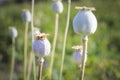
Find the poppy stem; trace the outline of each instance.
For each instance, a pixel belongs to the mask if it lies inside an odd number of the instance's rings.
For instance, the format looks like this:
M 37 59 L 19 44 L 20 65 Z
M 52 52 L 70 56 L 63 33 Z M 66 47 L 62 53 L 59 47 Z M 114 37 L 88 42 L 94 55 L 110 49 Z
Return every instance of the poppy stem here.
M 38 76 L 38 80 L 42 80 L 42 68 L 44 60 L 44 58 L 39 58 L 38 63 L 38 69 L 39 67 Z
M 26 80 L 27 68 L 27 47 L 28 39 L 27 41 L 28 37 L 28 22 L 26 22 L 25 25 L 25 30 L 24 43 L 24 80 Z
M 14 69 L 15 61 L 15 38 L 12 38 L 12 53 L 11 66 L 10 79 L 11 80 L 13 80 Z
M 52 70 L 54 61 L 55 51 L 57 39 L 58 33 L 58 26 L 59 18 L 59 14 L 56 13 L 55 18 L 55 29 L 54 34 L 53 47 L 51 53 L 51 58 L 50 71 L 50 80 L 52 77 Z
M 68 5 L 67 16 L 66 27 L 65 31 L 64 35 L 65 33 L 64 38 L 63 46 L 62 55 L 62 61 L 60 69 L 60 78 L 59 76 L 60 79 L 58 80 L 62 80 L 62 74 L 64 62 L 65 54 L 65 49 L 67 36 L 69 26 L 70 14 L 70 10 L 71 0 L 68 0 Z
M 85 68 L 85 56 L 87 53 L 87 48 L 88 36 L 83 36 L 83 51 L 82 60 L 82 64 L 80 72 L 81 73 L 80 76 L 80 80 L 83 80 L 84 76 Z M 82 70 L 82 71 L 81 72 L 81 70 Z

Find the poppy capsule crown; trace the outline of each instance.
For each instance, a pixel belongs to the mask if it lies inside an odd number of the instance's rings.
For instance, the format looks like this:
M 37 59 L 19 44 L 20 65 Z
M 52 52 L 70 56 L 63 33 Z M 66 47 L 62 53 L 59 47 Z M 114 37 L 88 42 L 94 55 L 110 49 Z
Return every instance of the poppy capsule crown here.
M 31 14 L 29 10 L 25 9 L 24 8 L 22 15 L 22 19 L 26 22 L 30 22 L 31 20 Z
M 18 34 L 18 33 L 15 27 L 9 27 L 9 34 L 12 38 L 16 38 Z
M 79 45 L 75 46 L 73 46 L 72 49 L 74 49 L 76 51 L 82 51 L 83 50 L 83 46 Z
M 43 40 L 49 36 L 49 34 L 41 33 L 39 34 L 37 34 L 35 35 L 37 40 Z
M 51 6 L 52 11 L 55 13 L 62 13 L 63 11 L 63 5 L 61 1 L 59 0 L 54 0 L 54 1 Z
M 79 34 L 82 33 L 80 34 L 87 35 L 92 34 L 96 31 L 97 27 L 97 21 L 95 15 L 91 12 L 95 10 L 95 8 L 91 7 L 77 7 L 75 8 L 80 10 L 74 18 L 73 21 L 73 28 L 74 32 Z
M 50 43 L 46 37 L 49 35 L 47 34 L 41 33 L 35 36 L 35 40 L 33 41 L 32 46 L 33 51 L 35 54 L 37 56 L 41 58 L 46 56 L 50 54 L 50 51 L 51 47 Z
M 74 61 L 78 63 L 80 67 L 82 63 L 82 56 L 83 52 L 82 54 L 83 50 L 83 46 L 77 45 L 78 46 L 74 46 L 71 48 L 75 50 L 73 54 L 73 57 Z M 87 55 L 85 55 L 85 63 L 87 60 Z

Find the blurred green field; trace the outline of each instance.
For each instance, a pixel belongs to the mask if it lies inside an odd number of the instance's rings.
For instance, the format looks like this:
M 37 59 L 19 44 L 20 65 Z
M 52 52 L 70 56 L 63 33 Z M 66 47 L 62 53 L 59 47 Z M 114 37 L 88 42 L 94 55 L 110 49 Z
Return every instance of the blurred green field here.
M 72 26 L 72 22 L 75 15 L 77 14 L 78 10 L 75 10 L 75 6 L 92 6 L 96 8 L 96 12 L 92 12 L 96 15 L 98 22 L 98 26 L 97 30 L 94 35 L 89 35 L 88 50 L 88 59 L 86 65 L 85 75 L 85 79 L 83 80 L 120 80 L 120 26 L 120 8 L 120 0 L 85 0 L 80 2 L 72 2 L 71 6 L 71 10 L 70 23 L 66 46 L 66 52 L 64 65 L 63 78 L 62 80 L 78 80 L 79 78 L 79 72 L 78 65 L 74 63 L 72 55 L 73 51 L 71 47 L 74 45 L 77 45 L 82 44 L 82 35 L 78 35 L 74 33 Z M 8 80 L 9 78 L 10 69 L 11 51 L 11 43 L 12 45 L 11 39 L 8 34 L 8 27 L 10 26 L 14 26 L 17 28 L 18 32 L 18 36 L 16 39 L 16 50 L 15 73 L 14 75 L 15 79 L 13 80 L 23 80 L 23 55 L 24 35 L 24 23 L 21 18 L 21 14 L 23 9 L 26 8 L 30 9 L 31 7 L 31 3 L 25 4 L 14 4 L 10 3 L 10 4 L 1 5 L 0 8 L 0 80 Z M 52 1 L 48 1 L 50 2 L 39 2 L 35 3 L 34 22 L 34 26 L 40 28 L 40 31 L 45 33 L 49 33 L 51 35 L 47 38 L 50 40 L 52 46 L 52 43 L 54 35 L 54 25 L 55 15 L 51 10 L 50 8 Z M 60 14 L 59 31 L 55 56 L 55 59 L 53 71 L 53 80 L 58 80 L 61 62 L 62 49 L 63 43 L 64 34 L 66 22 L 67 8 L 67 2 L 63 2 L 64 4 L 64 10 L 62 14 Z M 48 80 L 48 71 L 50 60 L 50 56 L 49 56 L 45 58 L 46 64 L 47 64 L 43 70 L 43 80 Z M 28 53 L 30 53 L 31 49 L 31 39 L 29 36 Z M 33 80 L 33 72 L 31 75 L 31 80 Z M 29 25 L 29 32 L 31 28 Z

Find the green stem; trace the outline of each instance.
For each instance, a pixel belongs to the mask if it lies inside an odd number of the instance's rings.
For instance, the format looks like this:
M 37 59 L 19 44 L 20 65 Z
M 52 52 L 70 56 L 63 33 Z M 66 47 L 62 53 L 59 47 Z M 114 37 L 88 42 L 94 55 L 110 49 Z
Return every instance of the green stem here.
M 32 43 L 34 39 L 33 35 L 33 33 L 34 23 L 33 25 L 34 17 L 34 0 L 32 0 L 32 6 L 31 10 L 32 14 L 31 15 L 32 19 L 31 20 L 31 25 L 32 37 Z
M 82 65 L 81 69 L 82 69 L 80 76 L 81 76 L 80 79 L 81 80 L 83 80 L 84 76 L 85 68 L 85 56 L 87 53 L 87 48 L 88 36 L 83 36 L 83 52 L 82 61 Z
M 28 71 L 27 80 L 30 80 L 30 75 L 32 66 L 31 66 L 33 61 L 32 58 L 33 60 L 32 56 L 33 58 L 32 54 L 33 54 L 31 51 L 30 56 L 28 67 Z
M 38 80 L 42 80 L 42 68 L 44 60 L 42 57 L 40 60 L 39 58 L 39 63 L 38 68 L 39 66 L 38 76 Z
M 52 70 L 54 61 L 55 51 L 56 44 L 58 33 L 58 26 L 59 18 L 59 14 L 56 14 L 55 17 L 55 28 L 54 35 L 53 46 L 51 54 L 51 58 L 50 71 L 50 80 L 52 76 Z
M 34 76 L 34 80 L 37 80 L 36 74 L 37 76 L 36 69 L 35 57 L 34 53 L 32 53 L 33 63 L 33 68 L 34 72 L 33 70 Z
M 70 9 L 71 1 L 69 0 L 68 2 L 68 6 L 67 17 L 66 26 L 64 38 L 63 46 L 62 57 L 62 61 L 60 71 L 60 79 L 58 80 L 62 80 L 62 74 L 64 62 L 65 54 L 65 49 L 67 36 L 69 26 L 70 14 Z
M 15 59 L 15 38 L 12 38 L 12 54 L 11 65 L 10 78 L 10 80 L 13 80 L 14 69 Z
M 33 63 L 33 70 L 34 76 L 34 80 L 36 79 L 37 80 L 35 75 L 37 75 L 36 72 L 36 66 L 35 61 L 35 57 L 33 51 L 32 53 L 31 51 L 30 56 L 28 67 L 28 71 L 27 80 L 30 80 L 30 76 L 32 65 Z
M 35 56 L 33 52 L 33 50 L 30 54 L 30 56 L 29 61 L 32 61 L 30 62 L 29 63 L 28 70 L 29 68 L 28 73 L 27 80 L 31 79 L 30 78 L 30 76 L 32 64 L 33 62 L 33 68 L 34 80 L 37 80 L 36 75 L 36 69 L 35 60 Z M 32 43 L 34 40 L 33 31 L 34 25 L 33 23 L 34 19 L 34 1 L 36 0 L 32 0 L 32 4 L 31 11 L 32 13 L 31 18 L 32 16 L 31 23 L 31 27 L 32 39 Z
M 34 23 L 33 25 L 34 21 L 34 4 L 35 0 L 32 0 L 32 19 L 31 24 L 32 36 L 32 43 L 34 39 L 33 33 Z M 33 52 L 32 51 L 32 56 L 34 57 L 30 57 L 34 59 L 32 59 L 33 61 L 33 70 L 34 74 L 33 72 L 34 76 L 34 80 L 37 80 L 36 75 L 36 69 L 35 56 Z
M 27 41 L 28 37 L 28 22 L 26 22 L 25 26 L 25 30 L 24 43 L 24 80 L 26 80 L 27 68 L 27 47 L 28 39 Z

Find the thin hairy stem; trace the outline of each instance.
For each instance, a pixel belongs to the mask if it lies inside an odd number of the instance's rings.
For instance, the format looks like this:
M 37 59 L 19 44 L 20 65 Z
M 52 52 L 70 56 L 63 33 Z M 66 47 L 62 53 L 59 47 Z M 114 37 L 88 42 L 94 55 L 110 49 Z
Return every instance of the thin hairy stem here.
M 63 45 L 62 54 L 62 61 L 60 71 L 60 79 L 58 80 L 62 80 L 62 74 L 64 62 L 65 54 L 65 49 L 67 36 L 69 26 L 70 14 L 70 8 L 71 2 L 72 1 L 68 0 L 68 7 L 67 16 L 66 27 L 65 32 Z
M 38 72 L 38 80 L 42 80 L 42 70 L 43 62 L 45 62 L 41 59 L 38 64 L 39 71 Z
M 80 77 L 81 75 L 80 80 L 83 80 L 84 76 L 85 68 L 85 56 L 87 53 L 87 48 L 88 36 L 83 36 L 83 50 L 82 61 L 82 65 L 81 70 L 82 70 L 80 75 Z
M 32 0 L 32 4 L 31 11 L 32 12 L 31 17 L 32 17 L 31 22 L 31 27 L 32 39 L 32 43 L 34 39 L 33 35 L 33 33 L 34 23 L 33 25 L 34 21 L 34 0 Z
M 53 46 L 51 54 L 51 58 L 50 71 L 50 80 L 52 76 L 52 70 L 54 61 L 55 51 L 56 44 L 57 40 L 58 32 L 58 26 L 59 18 L 59 14 L 56 14 L 55 17 L 55 29 L 54 33 Z
M 37 79 L 36 75 L 37 77 L 36 68 L 35 57 L 34 53 L 32 53 L 33 63 L 33 68 L 34 72 L 33 70 L 34 76 L 34 80 L 38 80 Z
M 33 60 L 32 55 L 33 53 L 31 51 L 30 56 L 30 57 L 28 65 L 28 71 L 27 80 L 30 80 L 30 75 L 32 66 L 31 66 L 33 62 L 32 58 Z
M 12 54 L 11 65 L 10 78 L 10 80 L 13 80 L 14 69 L 15 59 L 15 38 L 12 38 Z
M 28 37 L 28 22 L 26 22 L 25 25 L 25 30 L 24 43 L 24 80 L 26 80 L 27 68 L 27 47 L 28 39 L 27 41 Z
M 30 76 L 32 64 L 33 62 L 33 70 L 34 80 L 37 80 L 36 75 L 36 69 L 35 60 L 35 56 L 33 52 L 33 50 L 30 54 L 30 56 L 29 61 L 32 61 L 30 62 L 29 63 L 28 69 L 28 73 L 27 80 L 31 79 L 30 78 Z M 33 30 L 34 26 L 33 22 L 34 24 L 34 4 L 35 0 L 32 0 L 32 4 L 31 11 L 32 15 L 31 13 L 32 20 L 31 18 L 31 29 L 32 39 L 32 43 L 34 41 Z
M 31 24 L 32 36 L 32 43 L 34 39 L 33 34 L 33 33 L 34 23 L 33 25 L 34 21 L 33 23 L 34 19 L 34 4 L 35 0 L 32 0 L 32 19 Z M 32 59 L 33 61 L 33 68 L 34 72 L 33 70 L 34 76 L 34 80 L 37 80 L 36 75 L 36 69 L 35 56 L 33 52 L 32 51 L 32 56 L 34 57 L 30 57 L 34 59 Z M 31 66 L 32 66 L 32 65 L 31 64 Z

